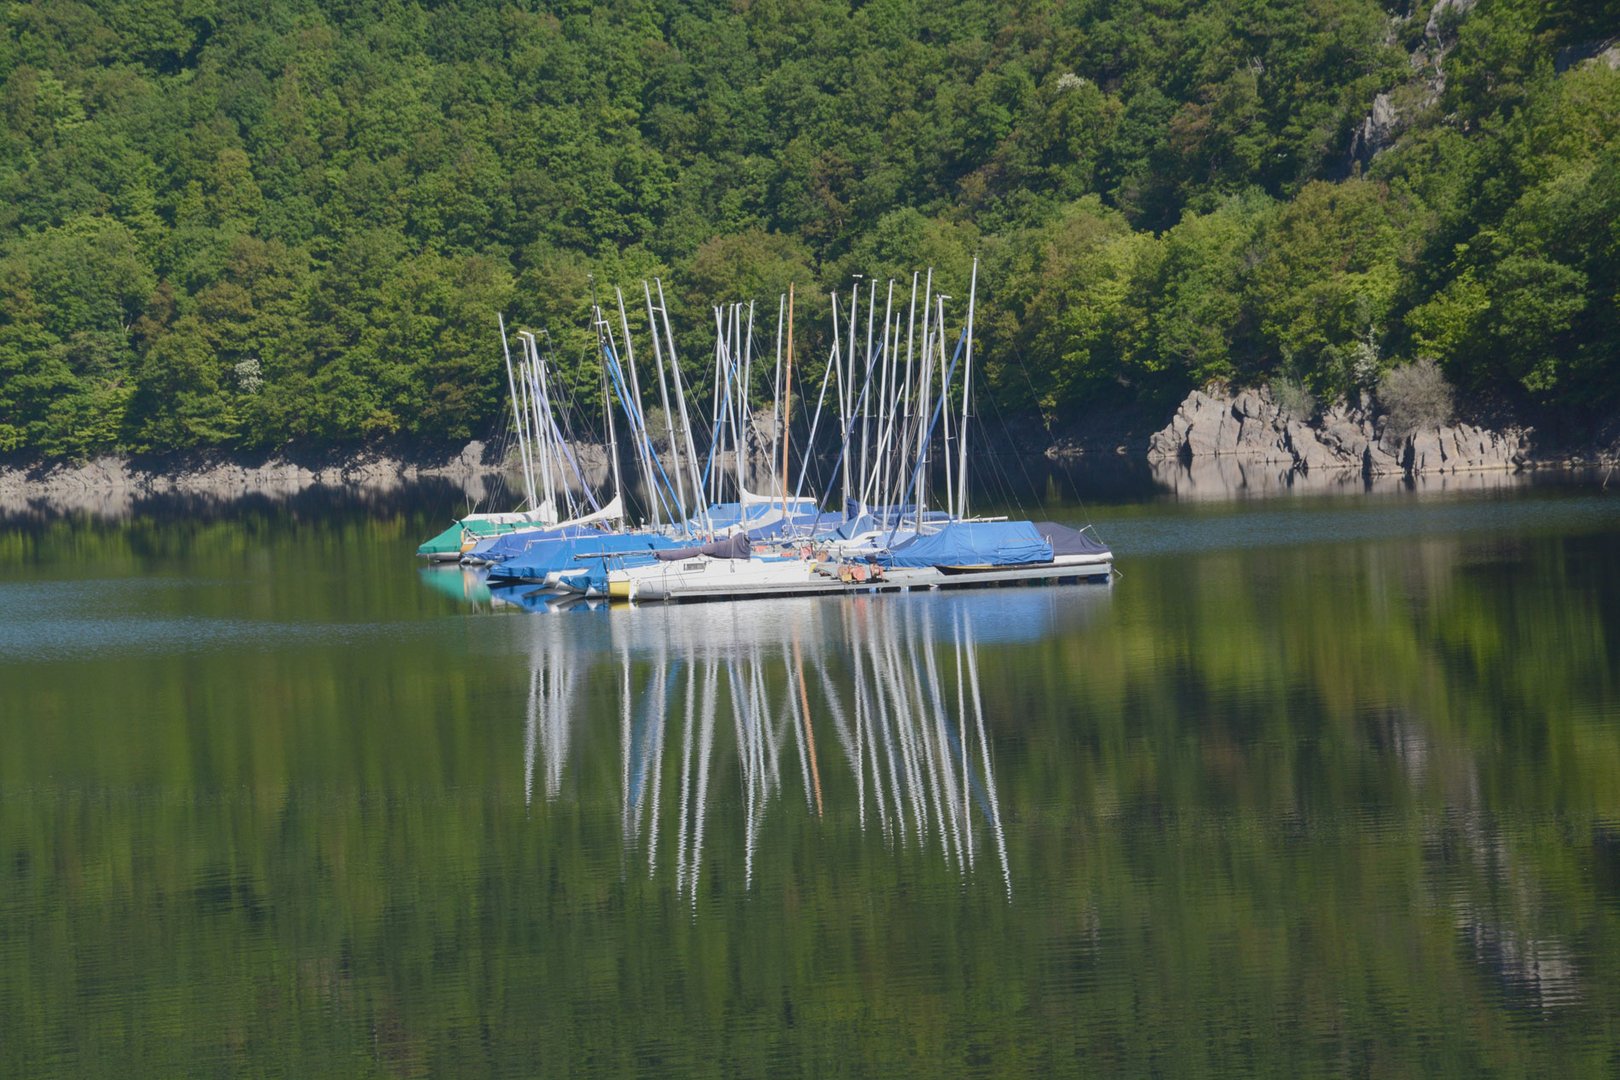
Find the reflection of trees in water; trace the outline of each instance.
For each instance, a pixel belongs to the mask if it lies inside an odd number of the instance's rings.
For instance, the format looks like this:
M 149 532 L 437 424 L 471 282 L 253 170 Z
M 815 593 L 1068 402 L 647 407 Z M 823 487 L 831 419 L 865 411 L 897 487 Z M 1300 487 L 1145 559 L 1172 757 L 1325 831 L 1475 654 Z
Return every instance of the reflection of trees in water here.
M 730 796 L 720 785 L 734 776 L 743 829 L 743 887 L 752 887 L 762 833 L 774 804 L 785 802 L 784 777 L 801 789 L 806 816 L 827 813 L 826 767 L 840 760 L 840 791 L 853 786 L 853 810 L 862 830 L 874 826 L 890 846 L 933 851 L 965 878 L 989 857 L 1011 895 L 1011 877 L 982 705 L 974 617 L 970 607 L 891 603 L 828 605 L 812 602 L 776 618 L 748 618 L 727 626 L 684 609 L 625 613 L 610 649 L 592 651 L 559 632 L 547 634 L 532 651 L 524 750 L 525 798 L 531 800 L 537 766 L 544 772 L 544 798 L 559 798 L 587 679 L 600 687 L 608 658 L 618 719 L 620 820 L 624 850 L 643 853 L 649 875 L 656 875 L 660 857 L 672 859 L 675 887 L 695 904 L 703 868 L 706 832 L 717 799 Z M 841 754 L 824 758 L 829 730 Z

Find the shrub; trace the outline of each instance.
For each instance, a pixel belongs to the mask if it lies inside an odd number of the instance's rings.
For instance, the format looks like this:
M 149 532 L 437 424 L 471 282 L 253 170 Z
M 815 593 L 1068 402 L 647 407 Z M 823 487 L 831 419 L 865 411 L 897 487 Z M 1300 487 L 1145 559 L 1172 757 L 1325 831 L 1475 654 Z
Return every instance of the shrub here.
M 1272 393 L 1281 411 L 1291 419 L 1302 422 L 1309 420 L 1316 410 L 1316 400 L 1304 383 L 1298 379 L 1291 377 L 1281 377 L 1272 383 Z
M 1427 357 L 1392 369 L 1378 382 L 1377 399 L 1388 418 L 1385 432 L 1401 439 L 1422 427 L 1441 425 L 1450 420 L 1453 408 L 1453 388 L 1435 361 Z

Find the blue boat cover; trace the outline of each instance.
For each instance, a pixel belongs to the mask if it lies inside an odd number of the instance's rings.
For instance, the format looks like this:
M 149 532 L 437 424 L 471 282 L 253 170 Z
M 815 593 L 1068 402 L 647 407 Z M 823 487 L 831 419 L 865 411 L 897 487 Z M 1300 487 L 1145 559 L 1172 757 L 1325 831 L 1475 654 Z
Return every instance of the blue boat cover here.
M 595 535 L 601 535 L 600 531 L 586 526 L 565 526 L 561 528 L 529 528 L 483 539 L 474 545 L 469 554 L 494 562 L 504 560 L 523 553 L 531 543 L 542 540 Z
M 921 535 L 897 545 L 881 561 L 888 566 L 906 568 L 945 566 L 1003 566 L 1052 562 L 1053 548 L 1031 522 L 1008 522 L 965 521 L 949 524 L 936 533 Z
M 592 536 L 568 537 L 534 541 L 521 555 L 512 557 L 490 569 L 489 576 L 490 583 L 541 579 L 550 573 L 587 566 L 601 567 L 609 560 L 581 559 L 577 557 L 615 553 L 614 566 L 630 566 L 652 561 L 652 551 L 675 546 L 674 540 L 658 534 L 597 534 Z
M 834 531 L 834 535 L 839 539 L 847 540 L 859 535 L 872 532 L 879 528 L 877 521 L 869 515 L 858 515 L 847 519 Z

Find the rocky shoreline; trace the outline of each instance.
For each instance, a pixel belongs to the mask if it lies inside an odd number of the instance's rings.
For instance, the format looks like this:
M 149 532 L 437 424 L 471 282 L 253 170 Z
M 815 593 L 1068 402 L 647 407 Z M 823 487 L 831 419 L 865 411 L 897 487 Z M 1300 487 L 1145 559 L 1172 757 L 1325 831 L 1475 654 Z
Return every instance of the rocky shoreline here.
M 82 464 L 51 462 L 0 466 L 0 514 L 24 514 L 46 508 L 55 513 L 81 512 L 104 517 L 126 516 L 139 501 L 168 497 L 192 498 L 223 503 L 251 496 L 285 499 L 315 488 L 381 493 L 422 481 L 440 479 L 458 486 L 474 504 L 482 501 L 501 476 L 500 462 L 490 460 L 487 444 L 475 440 L 457 449 L 411 451 L 373 448 L 307 455 L 271 454 L 258 457 L 211 455 L 128 458 L 105 456 Z
M 1426 487 L 1498 487 L 1525 470 L 1620 465 L 1620 438 L 1600 439 L 1579 452 L 1539 445 L 1533 427 L 1455 422 L 1397 434 L 1372 407 L 1337 405 L 1302 419 L 1292 416 L 1267 387 L 1220 393 L 1192 391 L 1163 428 L 1153 432 L 1151 414 L 1127 410 L 1097 425 L 1077 419 L 1064 436 L 1036 424 L 1020 426 L 1023 437 L 1004 450 L 1045 456 L 1057 461 L 1100 453 L 1147 461 L 1154 481 L 1181 496 L 1203 498 L 1300 490 L 1366 488 L 1401 482 Z M 223 503 L 251 496 L 285 499 L 315 488 L 381 494 L 420 482 L 437 481 L 456 485 L 470 504 L 481 505 L 496 488 L 508 486 L 499 453 L 477 440 L 461 446 L 432 448 L 391 446 L 307 453 L 286 452 L 261 455 L 170 455 L 141 458 L 104 457 L 85 463 L 44 462 L 0 464 L 0 515 L 80 512 L 109 517 L 126 516 L 143 500 L 176 497 Z M 607 472 L 605 447 L 582 447 L 580 461 L 592 474 Z
M 1168 425 L 1150 438 L 1147 453 L 1149 461 L 1194 460 L 1226 456 L 1259 464 L 1285 465 L 1312 475 L 1325 472 L 1359 474 L 1365 477 L 1514 470 L 1533 464 L 1531 430 L 1517 426 L 1493 431 L 1468 423 L 1427 425 L 1408 432 L 1392 431 L 1386 417 L 1374 415 L 1369 409 L 1336 405 L 1304 421 L 1291 415 L 1264 386 L 1220 398 L 1195 390 L 1184 401 Z
M 1399 484 L 1426 490 L 1483 490 L 1507 486 L 1528 470 L 1610 469 L 1620 462 L 1620 441 L 1613 432 L 1584 441 L 1577 450 L 1555 440 L 1540 445 L 1533 427 L 1511 423 L 1489 426 L 1462 421 L 1424 425 L 1409 431 L 1394 431 L 1389 419 L 1364 402 L 1360 406 L 1336 405 L 1302 420 L 1290 414 L 1267 387 L 1220 393 L 1194 391 L 1183 401 L 1168 425 L 1148 437 L 1146 452 L 1154 480 L 1182 497 L 1213 498 L 1315 490 L 1365 490 Z

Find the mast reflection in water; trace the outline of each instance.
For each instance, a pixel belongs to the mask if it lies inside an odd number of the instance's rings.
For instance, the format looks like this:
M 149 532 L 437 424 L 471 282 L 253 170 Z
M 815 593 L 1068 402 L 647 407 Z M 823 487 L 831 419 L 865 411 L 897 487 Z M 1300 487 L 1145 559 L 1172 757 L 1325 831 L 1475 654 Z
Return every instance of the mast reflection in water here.
M 586 709 L 586 695 L 610 694 L 618 720 L 619 794 L 623 848 L 651 877 L 671 866 L 675 888 L 696 906 L 707 844 L 741 843 L 744 889 L 752 889 L 763 827 L 773 813 L 823 817 L 852 812 L 860 829 L 878 832 L 889 847 L 932 852 L 966 880 L 992 873 L 1010 900 L 1013 888 L 990 730 L 981 695 L 979 651 L 984 642 L 1046 635 L 1058 614 L 1095 610 L 1107 591 L 1034 589 L 979 593 L 647 608 L 534 620 L 524 747 L 525 796 L 532 804 L 538 771 L 542 798 L 560 800 L 576 739 L 601 735 L 574 729 L 582 716 L 607 710 Z M 740 806 L 741 836 L 709 836 L 715 803 L 736 798 Z

